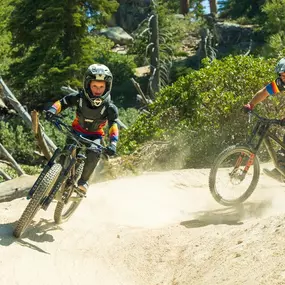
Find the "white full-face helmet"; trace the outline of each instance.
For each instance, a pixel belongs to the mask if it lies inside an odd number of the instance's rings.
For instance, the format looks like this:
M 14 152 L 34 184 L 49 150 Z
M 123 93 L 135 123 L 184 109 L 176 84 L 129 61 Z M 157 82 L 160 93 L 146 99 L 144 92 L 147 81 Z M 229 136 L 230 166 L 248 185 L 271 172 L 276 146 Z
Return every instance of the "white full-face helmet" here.
M 110 99 L 110 94 L 112 86 L 113 77 L 111 72 L 108 67 L 102 64 L 93 64 L 88 67 L 88 68 L 85 73 L 83 82 L 84 92 L 86 97 L 90 102 L 93 106 L 99 107 L 103 102 L 111 100 Z M 106 88 L 104 92 L 101 96 L 93 96 L 93 95 L 90 88 L 90 84 L 92 80 L 101 81 L 105 81 L 106 83 Z
M 275 68 L 275 72 L 278 74 L 285 72 L 285 58 L 282 58 L 277 64 Z

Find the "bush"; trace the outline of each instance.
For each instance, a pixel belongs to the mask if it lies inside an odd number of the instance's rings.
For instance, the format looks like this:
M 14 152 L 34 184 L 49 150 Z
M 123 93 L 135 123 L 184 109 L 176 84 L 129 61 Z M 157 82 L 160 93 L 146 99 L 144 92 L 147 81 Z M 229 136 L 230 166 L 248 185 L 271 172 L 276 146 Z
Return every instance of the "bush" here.
M 17 119 L 12 119 L 8 122 L 0 122 L 0 140 L 2 144 L 18 163 L 34 164 L 37 163 L 37 159 L 33 153 L 36 148 L 34 137 L 31 131 L 27 128 L 23 126 L 23 124 L 19 118 L 15 118 Z
M 119 117 L 122 122 L 128 127 L 132 126 L 135 122 L 137 119 L 139 114 L 137 110 L 134 108 L 129 108 L 125 109 L 121 108 L 119 110 Z
M 0 141 L 1 143 L 19 164 L 33 165 L 37 165 L 47 162 L 33 152 L 38 149 L 36 140 L 34 134 L 30 128 L 25 126 L 23 120 L 19 117 L 13 117 L 8 122 L 0 121 Z M 56 129 L 52 124 L 48 122 L 40 115 L 40 122 L 42 125 L 47 136 L 54 142 L 56 146 L 62 148 L 65 144 L 66 136 Z M 64 120 L 71 125 L 74 115 L 72 108 L 61 113 L 65 116 Z
M 248 56 L 230 56 L 220 60 L 214 60 L 211 65 L 207 59 L 203 61 L 204 67 L 197 71 L 191 71 L 186 77 L 180 77 L 176 83 L 163 89 L 158 96 L 156 101 L 151 107 L 151 115 L 141 115 L 134 125 L 122 137 L 122 152 L 129 153 L 137 149 L 142 144 L 150 140 L 170 141 L 168 155 L 172 150 L 184 152 L 185 166 L 198 167 L 209 165 L 217 154 L 228 145 L 245 141 L 249 128 L 248 119 L 241 110 L 243 105 L 248 102 L 253 95 L 266 84 L 275 78 L 272 71 L 276 61 Z M 278 103 L 275 99 L 266 101 L 265 110 L 268 116 L 276 116 Z M 262 104 L 257 108 L 262 108 Z

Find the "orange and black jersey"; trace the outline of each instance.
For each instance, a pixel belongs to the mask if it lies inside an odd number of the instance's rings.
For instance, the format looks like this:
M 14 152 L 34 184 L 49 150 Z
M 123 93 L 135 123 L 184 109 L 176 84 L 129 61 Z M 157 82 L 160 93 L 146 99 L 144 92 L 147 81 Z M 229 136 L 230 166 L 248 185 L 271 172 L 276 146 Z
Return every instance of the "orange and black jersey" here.
M 104 103 L 98 107 L 92 106 L 90 102 L 86 98 L 82 92 L 74 94 L 70 94 L 55 102 L 51 107 L 55 112 L 57 114 L 66 109 L 70 107 L 76 107 L 76 116 L 72 124 L 73 129 L 78 132 L 88 136 L 91 135 L 101 136 L 101 137 L 105 135 L 103 129 L 108 122 L 109 130 L 109 134 L 110 142 L 116 143 L 118 140 L 118 126 L 116 120 L 118 117 L 118 109 L 112 102 L 108 101 Z

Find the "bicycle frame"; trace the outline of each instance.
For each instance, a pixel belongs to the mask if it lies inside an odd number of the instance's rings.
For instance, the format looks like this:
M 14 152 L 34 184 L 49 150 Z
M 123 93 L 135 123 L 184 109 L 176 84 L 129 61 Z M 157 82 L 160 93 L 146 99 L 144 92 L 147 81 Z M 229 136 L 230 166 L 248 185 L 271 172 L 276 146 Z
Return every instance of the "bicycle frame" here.
M 211 168 L 209 178 L 209 186 L 211 194 L 216 201 L 222 205 L 227 206 L 232 206 L 242 203 L 248 199 L 255 189 L 258 183 L 260 176 L 260 161 L 258 155 L 258 153 L 263 142 L 267 152 L 272 159 L 276 168 L 280 173 L 280 177 L 285 175 L 278 166 L 278 157 L 275 152 L 276 146 L 285 150 L 285 143 L 275 134 L 275 130 L 270 130 L 271 125 L 285 127 L 285 120 L 263 118 L 253 111 L 249 111 L 249 115 L 255 116 L 257 120 L 253 126 L 252 130 L 245 143 L 232 145 L 223 150 L 216 158 Z
M 279 170 L 285 176 L 285 172 L 281 170 L 279 166 L 278 166 L 276 153 L 273 148 L 272 143 L 272 141 L 276 142 L 284 151 L 285 149 L 285 143 L 280 140 L 273 132 L 269 131 L 269 129 L 273 121 L 273 124 L 280 124 L 280 120 L 260 120 L 260 119 L 264 119 L 255 114 L 259 119 L 254 126 L 252 133 L 247 142 L 247 143 L 255 156 L 259 150 L 262 143 L 264 143 L 265 146 L 268 153 L 273 161 L 275 168 Z M 255 140 L 256 136 L 259 136 L 257 143 L 254 143 L 254 138 Z
M 72 138 L 73 142 L 65 145 L 64 149 L 57 152 L 56 158 L 53 155 L 53 161 L 58 160 L 62 166 L 61 172 L 55 184 L 50 193 L 44 202 L 42 207 L 45 211 L 54 199 L 58 201 L 66 203 L 68 201 L 78 201 L 83 197 L 71 197 L 73 191 L 77 189 L 74 188 L 75 185 L 76 163 L 80 163 L 86 157 L 79 153 L 80 149 L 86 144 L 96 145 L 101 153 L 106 148 L 90 140 L 85 138 L 78 134 L 73 131 L 70 126 L 61 121 L 59 116 L 56 116 L 56 120 L 54 122 L 55 126 L 61 131 L 65 130 L 66 134 Z
M 56 207 L 54 213 L 54 221 L 58 224 L 67 220 L 74 212 L 80 204 L 84 195 L 79 192 L 76 183 L 84 168 L 83 156 L 78 152 L 88 146 L 96 147 L 99 153 L 108 158 L 107 154 L 102 152 L 106 150 L 106 148 L 95 142 L 84 137 L 73 130 L 72 127 L 67 125 L 58 118 L 60 117 L 55 117 L 52 121 L 59 130 L 69 136 L 74 140 L 70 143 L 66 143 L 65 147 L 62 150 L 57 148 L 52 157 L 46 164 L 38 178 L 29 192 L 27 198 L 31 199 L 20 218 L 13 232 L 14 237 L 20 237 L 25 230 L 29 225 L 37 212 L 41 209 L 46 210 L 53 200 L 57 200 Z
M 267 137 L 264 138 L 264 143 L 269 154 L 273 161 L 275 168 L 279 170 L 284 176 L 285 174 L 285 172 L 278 166 L 276 154 L 274 150 L 271 142 L 270 139 L 274 141 L 284 150 L 285 150 L 285 145 L 276 135 L 272 133 L 268 133 Z

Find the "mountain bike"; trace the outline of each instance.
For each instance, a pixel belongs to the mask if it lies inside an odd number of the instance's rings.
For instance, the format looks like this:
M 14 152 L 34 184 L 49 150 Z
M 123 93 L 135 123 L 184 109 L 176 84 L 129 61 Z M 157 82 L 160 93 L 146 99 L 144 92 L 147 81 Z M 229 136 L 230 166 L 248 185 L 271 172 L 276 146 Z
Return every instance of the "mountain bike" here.
M 55 223 L 59 224 L 68 220 L 75 211 L 81 202 L 84 196 L 78 189 L 76 184 L 82 173 L 86 156 L 79 152 L 88 146 L 95 145 L 97 150 L 100 155 L 100 159 L 108 160 L 108 156 L 105 152 L 106 148 L 103 146 L 83 137 L 77 133 L 69 126 L 62 121 L 60 116 L 55 115 L 52 122 L 58 129 L 69 137 L 71 142 L 66 144 L 63 149 L 57 148 L 50 159 L 45 166 L 27 195 L 27 199 L 30 200 L 23 213 L 17 223 L 13 233 L 15 237 L 19 238 L 30 224 L 35 215 L 40 209 L 47 210 L 53 200 L 57 201 L 54 216 Z
M 285 176 L 284 171 L 278 166 L 276 153 L 273 146 L 276 145 L 281 149 L 285 149 L 285 144 L 280 140 L 276 134 L 269 130 L 271 126 L 285 126 L 285 120 L 271 119 L 262 117 L 252 110 L 249 114 L 250 118 L 255 116 L 256 120 L 247 142 L 243 145 L 234 145 L 227 148 L 220 153 L 215 160 L 211 168 L 209 178 L 209 185 L 210 191 L 214 199 L 219 203 L 225 206 L 230 206 L 241 203 L 248 199 L 255 189 L 258 183 L 260 175 L 260 161 L 258 155 L 262 142 L 263 143 L 276 168 L 284 178 Z M 224 192 L 229 192 L 228 195 Z

